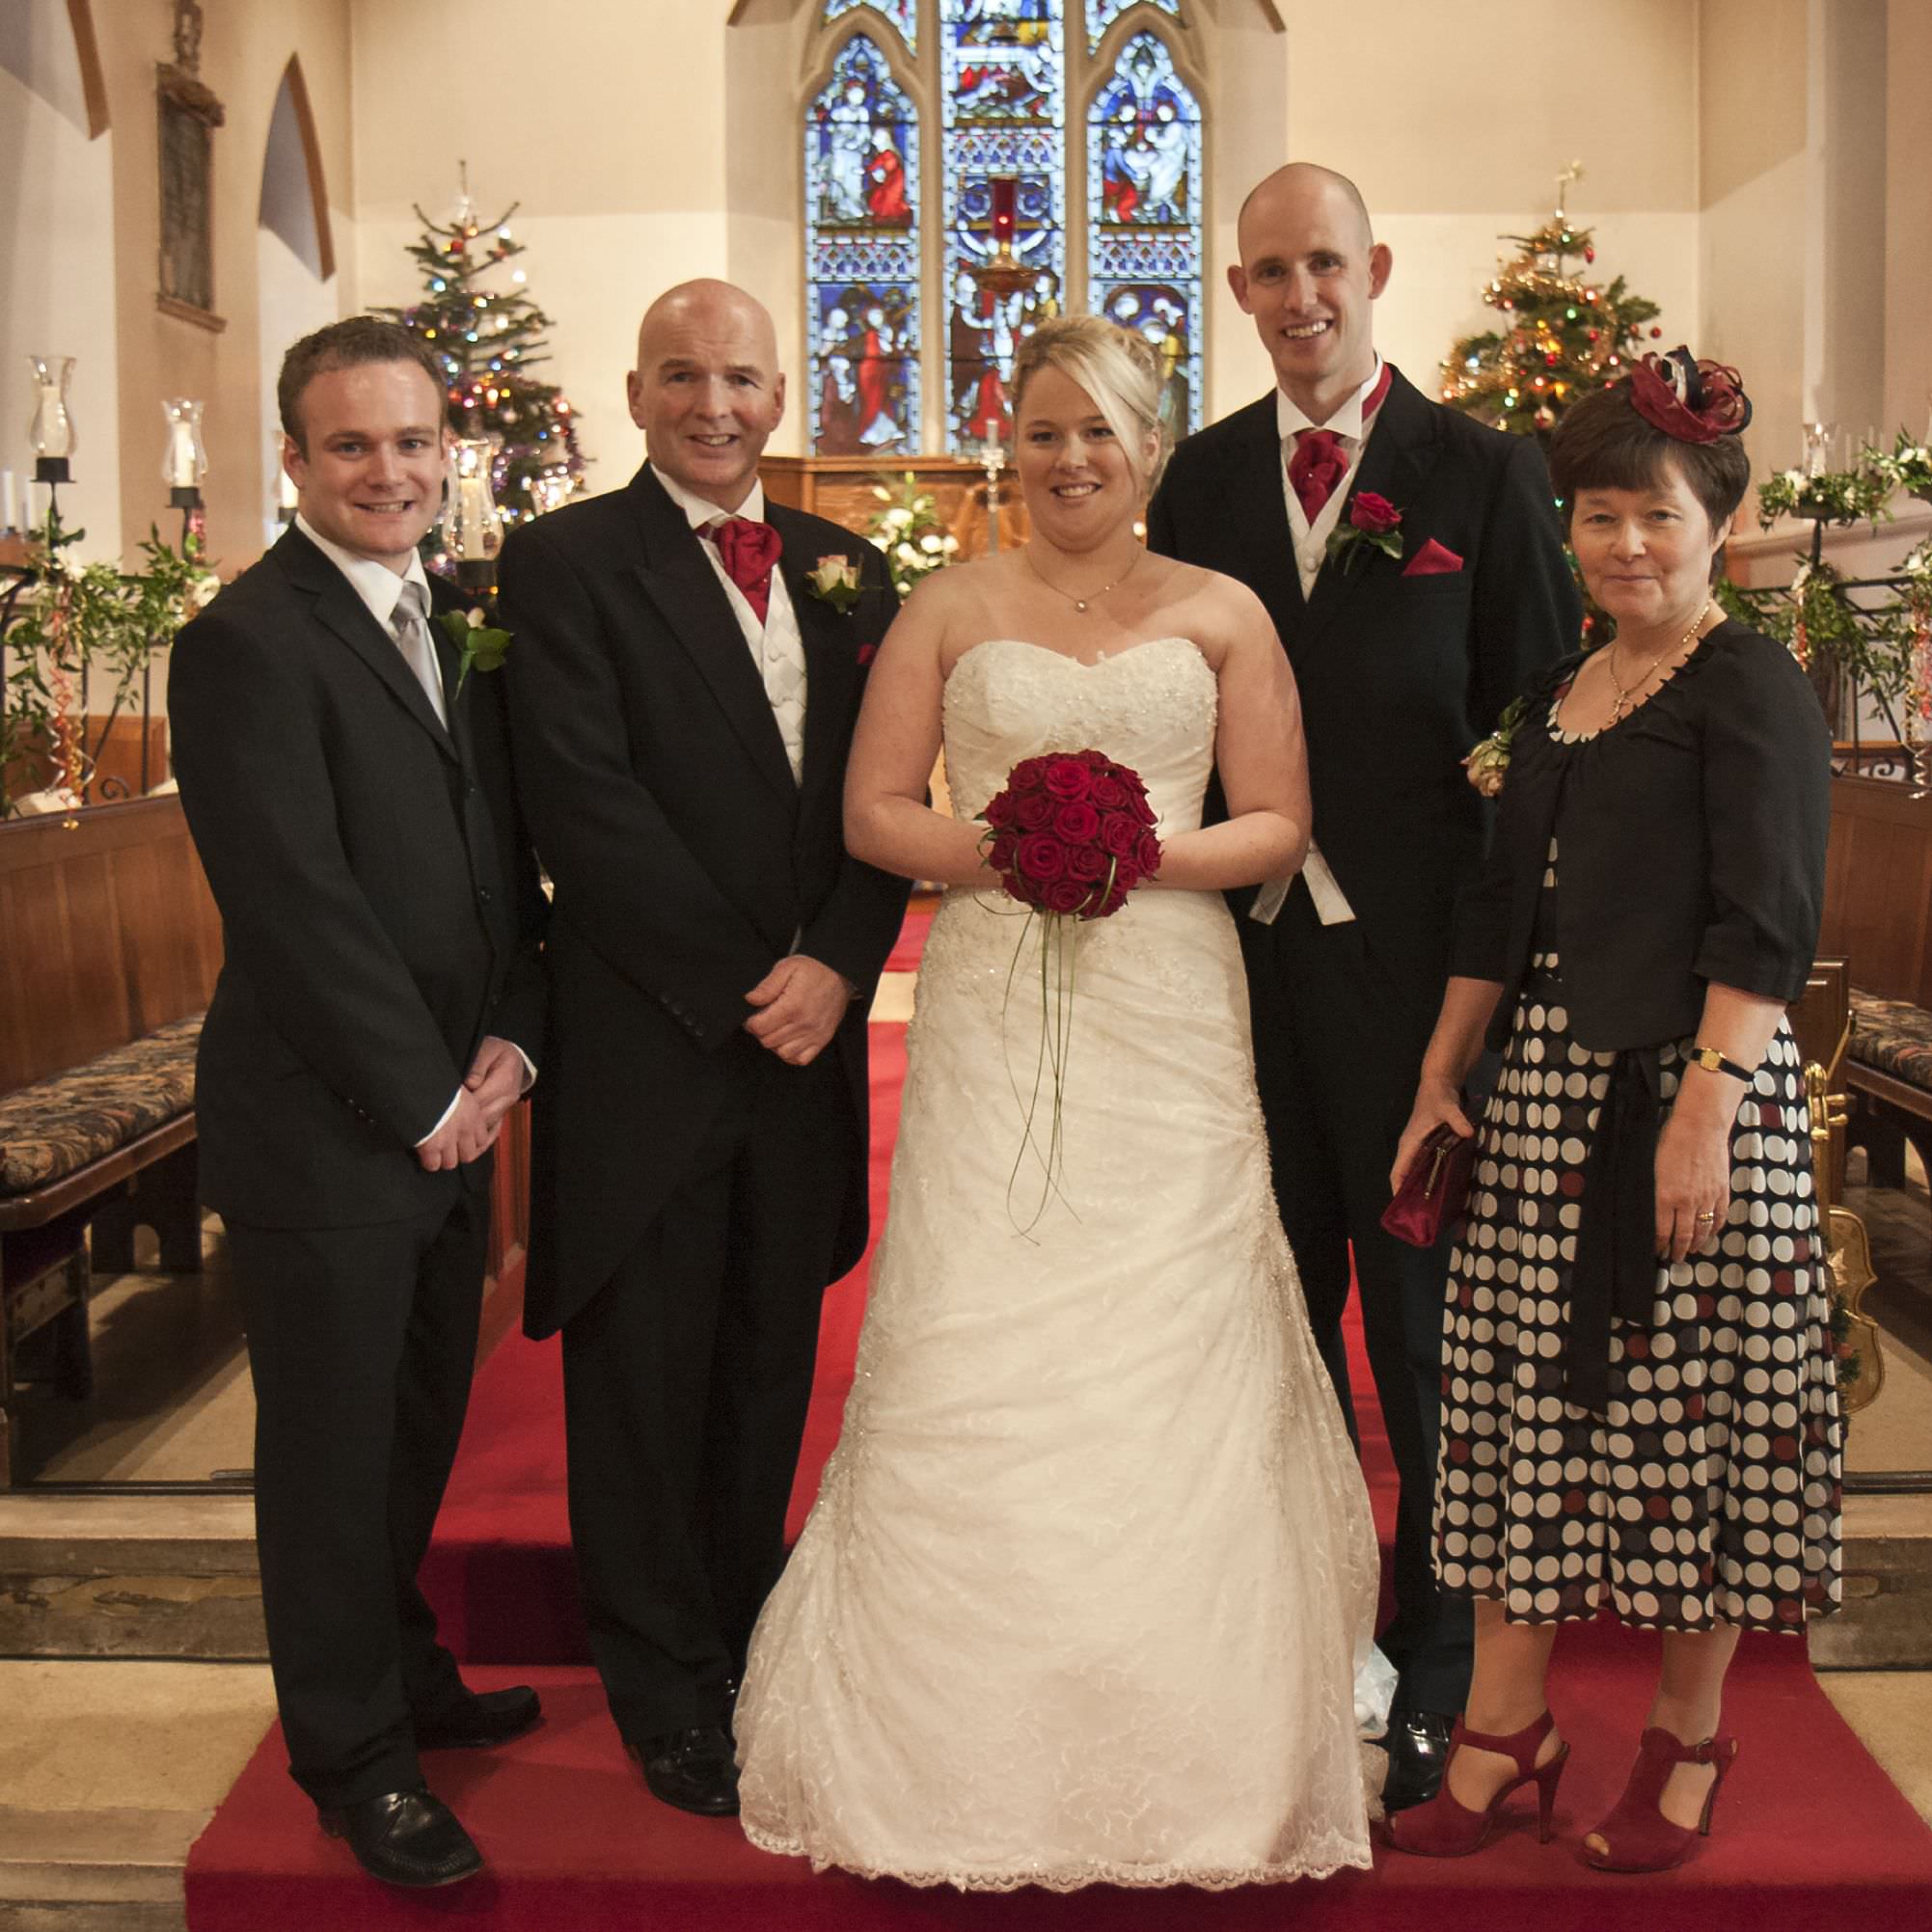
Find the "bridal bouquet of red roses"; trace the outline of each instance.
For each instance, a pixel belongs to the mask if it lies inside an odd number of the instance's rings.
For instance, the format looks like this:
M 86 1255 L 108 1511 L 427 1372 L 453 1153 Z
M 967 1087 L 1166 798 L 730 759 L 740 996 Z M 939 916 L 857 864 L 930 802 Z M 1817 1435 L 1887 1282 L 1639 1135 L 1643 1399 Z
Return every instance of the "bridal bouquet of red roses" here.
M 1092 748 L 1029 757 L 1012 768 L 1005 786 L 985 806 L 987 857 L 1008 896 L 1040 912 L 1092 921 L 1117 912 L 1135 886 L 1159 869 L 1162 846 L 1153 829 L 1156 819 L 1139 774 Z

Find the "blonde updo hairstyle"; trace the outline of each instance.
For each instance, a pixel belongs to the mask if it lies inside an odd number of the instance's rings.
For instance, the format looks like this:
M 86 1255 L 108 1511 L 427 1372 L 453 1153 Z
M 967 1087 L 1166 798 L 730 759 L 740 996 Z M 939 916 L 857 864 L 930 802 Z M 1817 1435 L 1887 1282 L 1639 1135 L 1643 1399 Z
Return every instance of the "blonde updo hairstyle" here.
M 1142 337 L 1100 315 L 1069 315 L 1054 317 L 1040 324 L 1019 346 L 1014 367 L 1014 414 L 1017 430 L 1026 390 L 1033 377 L 1046 367 L 1057 368 L 1091 397 L 1136 468 L 1143 470 L 1145 491 L 1153 494 L 1170 450 L 1160 413 L 1162 381 L 1157 353 Z

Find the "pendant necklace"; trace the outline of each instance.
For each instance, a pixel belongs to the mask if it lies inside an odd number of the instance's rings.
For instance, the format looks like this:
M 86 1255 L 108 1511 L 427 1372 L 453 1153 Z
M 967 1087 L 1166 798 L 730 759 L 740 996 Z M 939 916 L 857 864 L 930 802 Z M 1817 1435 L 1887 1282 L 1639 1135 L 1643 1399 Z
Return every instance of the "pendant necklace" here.
M 1610 721 L 1612 725 L 1618 723 L 1635 707 L 1634 700 L 1662 661 L 1673 652 L 1685 649 L 1691 642 L 1711 608 L 1709 600 L 1700 609 L 1682 637 L 1657 653 L 1645 667 L 1643 673 L 1626 688 L 1618 674 L 1616 658 L 1617 644 L 1613 639 L 1606 654 L 1606 667 L 1616 692 L 1616 699 Z
M 1144 548 L 1136 543 L 1134 557 L 1119 577 L 1082 597 L 1076 596 L 1055 585 L 1042 572 L 1034 560 L 1029 545 L 1021 550 L 1027 565 L 1042 584 L 1074 604 L 1075 612 L 1085 613 L 1091 605 L 1111 592 L 1130 575 L 1144 553 Z

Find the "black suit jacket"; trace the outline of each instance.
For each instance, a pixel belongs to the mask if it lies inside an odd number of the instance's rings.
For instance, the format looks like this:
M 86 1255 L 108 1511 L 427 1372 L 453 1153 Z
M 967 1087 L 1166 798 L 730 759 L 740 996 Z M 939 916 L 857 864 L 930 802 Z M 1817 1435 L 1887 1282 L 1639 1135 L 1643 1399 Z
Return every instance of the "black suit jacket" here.
M 556 1330 L 608 1279 L 685 1176 L 684 1156 L 727 1089 L 723 1060 L 752 1011 L 743 995 L 793 948 L 845 974 L 860 991 L 833 1045 L 849 1083 L 856 1127 L 832 1279 L 858 1260 L 867 1234 L 865 1028 L 868 999 L 902 919 L 908 884 L 849 858 L 843 845 L 842 778 L 869 657 L 897 608 L 876 549 L 835 524 L 768 503 L 807 661 L 803 781 L 795 782 L 763 685 L 728 599 L 687 519 L 645 465 L 625 489 L 566 506 L 511 533 L 499 565 L 503 619 L 518 639 L 508 657 L 517 774 L 538 851 L 553 882 L 551 1055 L 537 1100 L 526 1326 L 537 1336 Z M 863 596 L 843 615 L 805 590 L 803 574 L 833 553 L 860 563 Z
M 1549 708 L 1582 660 L 1567 658 L 1537 688 L 1514 740 L 1495 841 L 1481 878 L 1462 897 L 1451 967 L 1456 974 L 1503 983 L 1489 1044 L 1504 1045 L 1528 967 L 1552 835 L 1559 841 L 1558 944 L 1571 1026 L 1581 1045 L 1605 1051 L 1657 1046 L 1694 1031 L 1711 981 L 1787 1003 L 1805 991 L 1823 913 L 1832 741 L 1813 690 L 1786 648 L 1732 620 L 1717 625 L 1672 678 L 1621 722 L 1573 746 L 1552 742 Z
M 1405 993 L 1432 1012 L 1441 992 L 1456 894 L 1482 859 L 1488 815 L 1459 763 L 1534 676 L 1576 644 L 1581 610 L 1565 556 L 1546 469 L 1535 443 L 1486 428 L 1425 397 L 1395 370 L 1350 491 L 1382 494 L 1402 513 L 1403 559 L 1361 549 L 1348 569 L 1327 561 L 1304 601 L 1286 506 L 1274 394 L 1191 437 L 1178 449 L 1148 512 L 1151 548 L 1239 578 L 1262 597 L 1297 678 L 1306 730 L 1316 841 L 1357 915 L 1367 948 Z M 1403 576 L 1403 569 L 1431 537 L 1458 556 L 1463 568 L 1444 575 Z
M 543 898 L 512 793 L 501 675 L 473 675 L 449 701 L 447 731 L 391 638 L 332 561 L 294 528 L 177 638 L 168 687 L 173 757 L 186 817 L 224 922 L 225 961 L 200 1039 L 197 1105 L 203 1196 L 224 1215 L 269 1228 L 366 1225 L 411 1216 L 487 1180 L 487 1162 L 427 1174 L 412 1150 L 446 1112 L 483 1035 L 497 1033 L 541 1060 Z M 457 654 L 438 636 L 447 694 L 454 694 Z

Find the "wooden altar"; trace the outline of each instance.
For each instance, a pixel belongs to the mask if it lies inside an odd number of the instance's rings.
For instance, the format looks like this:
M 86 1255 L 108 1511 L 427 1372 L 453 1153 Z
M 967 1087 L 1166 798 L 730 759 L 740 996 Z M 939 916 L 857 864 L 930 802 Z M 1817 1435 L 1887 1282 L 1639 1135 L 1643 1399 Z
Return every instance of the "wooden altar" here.
M 933 494 L 936 512 L 960 544 L 959 558 L 980 557 L 993 547 L 988 508 L 989 487 L 984 466 L 968 458 L 944 456 L 897 457 L 884 451 L 878 456 L 765 456 L 759 469 L 766 492 L 773 501 L 823 516 L 861 534 L 883 505 L 874 493 L 875 484 L 902 482 L 910 473 L 918 488 Z M 1011 466 L 1000 474 L 997 489 L 997 546 L 1004 548 L 1024 541 L 1028 522 Z

